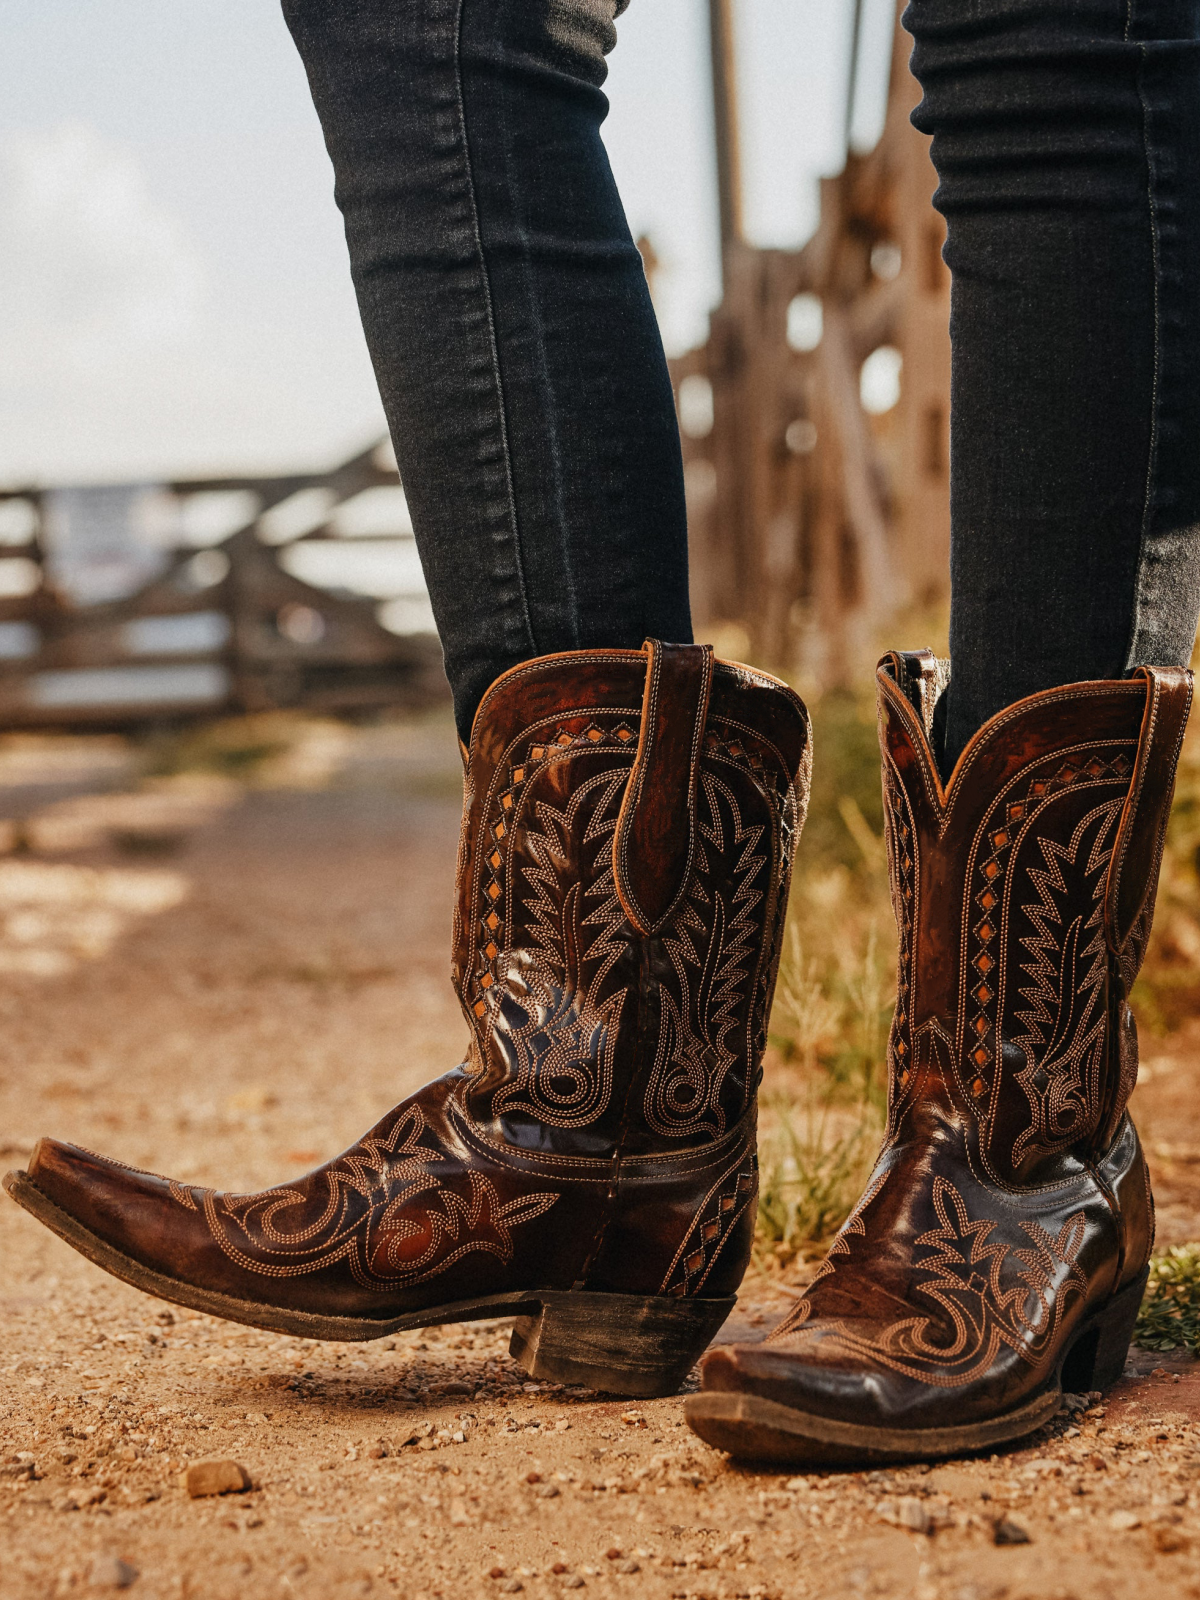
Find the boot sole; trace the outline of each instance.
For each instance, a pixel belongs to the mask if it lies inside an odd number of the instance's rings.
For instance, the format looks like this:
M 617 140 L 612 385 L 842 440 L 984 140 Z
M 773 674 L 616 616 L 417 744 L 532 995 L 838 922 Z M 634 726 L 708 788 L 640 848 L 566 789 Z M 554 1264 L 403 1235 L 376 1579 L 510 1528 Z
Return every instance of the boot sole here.
M 168 1277 L 115 1249 L 53 1203 L 22 1170 L 5 1175 L 2 1186 L 16 1203 L 91 1261 L 115 1277 L 159 1299 L 242 1324 L 286 1334 L 331 1341 L 363 1342 L 433 1325 L 515 1316 L 509 1352 L 531 1377 L 639 1398 L 652 1398 L 675 1393 L 736 1304 L 736 1297 L 697 1299 L 566 1290 L 533 1289 L 476 1297 L 390 1318 L 358 1318 L 306 1312 L 243 1300 Z
M 705 1391 L 684 1401 L 687 1424 L 706 1442 L 741 1460 L 819 1466 L 883 1465 L 964 1455 L 1016 1441 L 1045 1424 L 1060 1411 L 1064 1382 L 1071 1393 L 1107 1389 L 1121 1376 L 1148 1276 L 1148 1269 L 1082 1326 L 1054 1372 L 1049 1388 L 1016 1410 L 974 1423 L 930 1429 L 883 1428 L 820 1416 L 744 1391 Z

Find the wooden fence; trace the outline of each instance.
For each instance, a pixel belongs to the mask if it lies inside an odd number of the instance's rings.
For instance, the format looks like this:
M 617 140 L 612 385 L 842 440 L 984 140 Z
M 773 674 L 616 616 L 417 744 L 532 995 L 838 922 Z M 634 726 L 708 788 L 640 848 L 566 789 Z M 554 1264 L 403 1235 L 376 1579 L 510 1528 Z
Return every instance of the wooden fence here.
M 55 544 L 56 491 L 40 489 L 0 491 L 0 581 L 8 593 L 0 598 L 0 728 L 127 726 L 196 716 L 295 707 L 319 713 L 351 713 L 427 701 L 447 694 L 438 646 L 418 577 L 412 594 L 389 602 L 416 615 L 417 631 L 393 631 L 378 620 L 383 602 L 307 580 L 287 570 L 302 546 L 305 556 L 405 541 L 403 527 L 346 536 L 338 526 L 381 491 L 404 504 L 389 444 L 383 441 L 326 473 L 178 480 L 149 489 L 184 528 L 213 504 L 247 508 L 242 524 L 213 544 L 187 538 L 141 551 L 154 573 L 128 593 L 86 604 L 72 595 L 70 555 Z

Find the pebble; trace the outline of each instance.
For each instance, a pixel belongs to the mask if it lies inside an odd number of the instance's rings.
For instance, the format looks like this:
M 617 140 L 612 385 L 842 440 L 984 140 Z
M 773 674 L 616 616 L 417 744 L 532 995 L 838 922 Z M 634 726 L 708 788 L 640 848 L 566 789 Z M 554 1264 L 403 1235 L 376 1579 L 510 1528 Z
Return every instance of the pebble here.
M 1189 1541 L 1186 1536 L 1176 1529 L 1167 1527 L 1158 1527 L 1154 1533 L 1154 1543 L 1157 1550 L 1163 1553 L 1175 1553 L 1188 1548 Z
M 994 1545 L 1002 1546 L 1027 1544 L 1032 1542 L 1029 1533 L 1020 1525 L 1006 1518 L 1002 1518 L 994 1524 L 992 1537 Z
M 504 1593 L 513 1594 L 521 1592 L 525 1586 L 519 1579 L 513 1578 L 502 1582 L 499 1586 L 500 1592 Z
M 138 1570 L 123 1560 L 111 1554 L 105 1554 L 94 1557 L 89 1572 L 89 1582 L 91 1587 L 99 1589 L 125 1589 L 131 1587 L 139 1576 Z
M 187 1469 L 186 1486 L 189 1496 L 193 1498 L 243 1492 L 253 1487 L 249 1472 L 239 1463 L 232 1460 L 215 1460 L 195 1463 Z
M 568 1576 L 564 1581 L 564 1588 L 574 1589 L 583 1588 L 585 1581 L 581 1576 L 577 1575 Z
M 1141 1520 L 1137 1514 L 1129 1510 L 1120 1509 L 1111 1513 L 1108 1520 L 1111 1529 L 1118 1532 L 1134 1530 L 1140 1526 Z
M 924 1502 L 916 1497 L 907 1496 L 899 1498 L 896 1508 L 896 1518 L 899 1525 L 918 1533 L 926 1533 L 929 1527 L 929 1514 Z

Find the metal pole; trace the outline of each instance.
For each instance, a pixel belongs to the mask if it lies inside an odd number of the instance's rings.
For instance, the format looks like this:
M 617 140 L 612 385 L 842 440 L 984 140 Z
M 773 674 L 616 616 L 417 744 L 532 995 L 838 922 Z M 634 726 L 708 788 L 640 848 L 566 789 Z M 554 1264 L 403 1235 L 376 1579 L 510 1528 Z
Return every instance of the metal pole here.
M 723 258 L 731 246 L 741 241 L 744 235 L 740 152 L 737 101 L 733 9 L 733 0 L 709 0 L 714 119 L 722 251 Z

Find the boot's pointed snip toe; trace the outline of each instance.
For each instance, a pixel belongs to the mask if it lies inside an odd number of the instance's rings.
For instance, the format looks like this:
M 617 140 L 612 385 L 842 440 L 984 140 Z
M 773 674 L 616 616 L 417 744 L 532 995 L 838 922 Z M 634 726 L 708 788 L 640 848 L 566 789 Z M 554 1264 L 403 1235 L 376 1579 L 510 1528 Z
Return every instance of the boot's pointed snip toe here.
M 639 1396 L 674 1391 L 730 1310 L 749 1256 L 757 1195 L 756 1093 L 795 846 L 807 806 L 810 742 L 806 710 L 776 679 L 714 659 L 710 648 L 649 643 L 643 651 L 590 651 L 540 658 L 505 673 L 483 699 L 468 752 L 456 896 L 453 976 L 471 1030 L 468 1060 L 398 1106 L 349 1151 L 304 1177 L 257 1194 L 215 1192 L 131 1169 L 72 1146 L 43 1139 L 25 1171 L 4 1180 L 14 1199 L 95 1263 L 159 1297 L 259 1327 L 320 1338 L 362 1340 L 433 1323 L 515 1314 L 512 1352 L 531 1375 Z
M 1080 683 L 1038 694 L 1001 712 L 972 739 L 944 787 L 930 749 L 935 700 L 948 675 L 928 651 L 884 658 L 878 677 L 890 883 L 899 932 L 898 998 L 889 1041 L 889 1121 L 882 1149 L 866 1189 L 802 1300 L 762 1345 L 721 1348 L 704 1358 L 701 1393 L 685 1402 L 689 1425 L 708 1442 L 746 1459 L 842 1464 L 929 1458 L 992 1447 L 1030 1433 L 1058 1410 L 1062 1390 L 1104 1389 L 1121 1375 L 1146 1279 L 1154 1219 L 1147 1167 L 1126 1106 L 1137 1075 L 1137 1039 L 1128 999 L 1148 939 L 1177 759 L 1192 697 L 1190 673 L 1141 667 L 1129 680 Z

